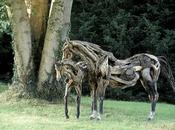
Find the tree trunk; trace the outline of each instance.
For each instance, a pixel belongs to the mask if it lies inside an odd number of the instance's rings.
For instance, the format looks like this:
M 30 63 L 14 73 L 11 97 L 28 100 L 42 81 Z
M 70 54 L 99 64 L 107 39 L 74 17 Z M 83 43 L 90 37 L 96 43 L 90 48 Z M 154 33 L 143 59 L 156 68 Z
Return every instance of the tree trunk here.
M 33 51 L 33 55 L 35 67 L 35 75 L 37 75 L 38 74 L 39 66 L 41 58 L 42 51 L 44 43 L 44 39 L 46 31 L 47 23 L 47 19 L 49 11 L 49 4 L 48 0 L 30 0 L 30 10 L 31 10 L 29 15 L 30 19 L 31 30 L 32 34 Z
M 59 54 L 59 47 L 61 44 L 63 39 L 67 38 L 70 25 L 70 18 L 72 3 L 73 0 L 52 0 L 50 9 L 49 13 L 49 0 L 37 0 L 39 1 L 33 0 L 7 0 L 9 17 L 11 17 L 11 21 L 13 29 L 12 28 L 14 39 L 15 65 L 15 78 L 13 85 L 15 84 L 19 88 L 24 91 L 29 92 L 29 90 L 35 93 L 40 94 L 36 97 L 42 97 L 50 100 L 53 98 L 57 98 L 62 92 L 60 87 L 56 82 L 54 74 L 55 74 L 54 67 L 53 68 L 58 52 Z M 39 50 L 43 50 L 41 56 L 40 55 Z M 63 28 L 66 27 L 66 29 Z
M 64 26 L 62 32 L 61 40 L 64 41 L 68 38 L 69 38 L 69 34 L 71 27 L 71 21 L 70 20 L 71 16 L 71 12 L 73 0 L 64 0 Z
M 36 44 L 40 42 L 39 41 L 43 39 L 43 35 L 45 35 L 46 29 L 47 20 L 48 12 L 48 0 L 31 0 L 31 10 L 30 21 L 31 27 L 32 37 L 34 40 L 34 41 Z
M 55 76 L 53 76 L 54 70 L 53 66 L 58 55 L 57 56 L 60 44 L 61 45 L 63 38 L 67 37 L 67 34 L 65 37 L 65 35 L 69 29 L 64 29 L 65 25 L 67 26 L 67 23 L 70 24 L 70 20 L 71 8 L 70 10 L 72 4 L 72 0 L 56 0 L 51 3 L 51 7 L 49 17 L 47 31 L 46 33 L 45 42 L 42 54 L 42 58 L 40 64 L 39 74 L 38 87 L 39 92 L 43 93 L 43 90 L 45 94 L 49 93 L 50 96 L 50 92 L 48 92 L 48 88 L 46 93 L 45 91 L 45 87 L 48 86 L 46 87 L 50 86 L 51 88 L 55 88 L 58 86 L 55 86 Z M 67 16 L 64 15 L 69 15 Z M 58 24 L 59 22 L 59 26 Z
M 48 25 L 45 38 L 44 47 L 42 53 L 42 58 L 41 58 L 38 81 L 38 88 L 39 92 L 48 94 L 49 93 L 47 87 L 51 87 L 48 85 L 51 85 L 53 87 L 54 78 L 55 79 L 52 74 L 53 74 L 53 66 L 55 62 L 56 56 L 56 51 L 58 51 L 58 47 L 61 41 L 60 36 L 61 36 L 60 34 L 62 30 L 63 26 L 63 0 L 55 0 L 54 2 L 53 0 L 51 7 L 49 16 Z M 44 96 L 46 95 L 41 95 Z
M 14 43 L 14 51 L 15 55 L 14 57 L 15 67 L 14 78 L 12 86 L 19 86 L 16 88 L 20 88 L 24 92 L 30 92 L 34 90 L 32 88 L 35 86 L 31 83 L 35 82 L 33 80 L 32 70 L 33 72 L 33 61 L 31 55 L 32 57 L 32 53 L 31 34 L 30 25 L 29 20 L 26 9 L 26 5 L 25 5 L 24 1 L 18 0 L 8 0 L 7 3 L 9 6 L 8 10 L 10 17 L 11 22 L 12 20 L 12 27 Z

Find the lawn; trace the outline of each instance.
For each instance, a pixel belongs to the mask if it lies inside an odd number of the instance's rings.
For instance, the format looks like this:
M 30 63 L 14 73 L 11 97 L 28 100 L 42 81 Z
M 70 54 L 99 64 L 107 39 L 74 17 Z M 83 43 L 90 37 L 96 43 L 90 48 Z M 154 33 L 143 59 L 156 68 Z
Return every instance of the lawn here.
M 0 81 L 0 93 L 1 93 L 8 89 L 8 87 L 5 83 L 1 83 Z
M 173 105 L 162 103 L 158 103 L 158 106 L 156 118 L 152 121 L 147 121 L 146 118 L 148 114 L 149 107 L 149 103 L 137 102 L 129 102 L 109 100 L 105 100 L 104 104 L 105 110 L 101 121 L 89 120 L 91 99 L 88 97 L 83 97 L 81 105 L 81 114 L 80 119 L 76 119 L 75 115 L 76 111 L 75 103 L 69 103 L 69 109 L 70 119 L 66 120 L 64 116 L 64 108 L 63 103 L 53 104 L 55 103 L 50 103 L 46 101 L 34 99 L 13 100 L 6 102 L 0 101 L 0 130 L 175 130 L 175 105 Z

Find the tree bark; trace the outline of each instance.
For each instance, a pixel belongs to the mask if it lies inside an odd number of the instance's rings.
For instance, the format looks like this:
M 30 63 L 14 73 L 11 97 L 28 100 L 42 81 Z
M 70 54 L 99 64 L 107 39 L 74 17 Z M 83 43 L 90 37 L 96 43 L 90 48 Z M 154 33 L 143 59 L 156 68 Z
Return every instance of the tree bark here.
M 15 68 L 13 84 L 12 86 L 17 86 L 18 88 L 22 88 L 23 91 L 27 92 L 32 91 L 33 86 L 35 85 L 31 84 L 34 82 L 33 79 L 32 73 L 33 69 L 32 50 L 31 33 L 29 19 L 27 14 L 25 2 L 21 0 L 7 0 L 7 3 L 9 7 L 8 10 L 8 12 L 10 16 L 11 21 L 13 21 L 12 24 L 13 37 L 14 41 L 13 40 L 14 50 L 15 57 L 14 55 Z
M 45 34 L 46 30 L 47 19 L 49 6 L 48 5 L 48 0 L 31 0 L 31 9 L 30 22 L 31 26 L 32 38 L 35 40 L 33 41 L 37 43 L 35 44 L 39 43 L 39 41 L 43 39 L 43 35 Z
M 53 88 L 57 88 L 58 87 L 56 83 L 55 76 L 53 75 L 54 71 L 54 64 L 56 59 L 58 55 L 59 50 L 59 46 L 61 46 L 62 42 L 62 40 L 68 37 L 67 33 L 69 29 L 70 26 L 67 27 L 67 25 L 70 25 L 70 19 L 72 3 L 72 0 L 54 0 L 53 2 L 52 0 L 49 16 L 47 30 L 45 38 L 44 47 L 42 52 L 42 56 L 41 60 L 40 65 L 38 80 L 38 89 L 39 93 L 46 93 L 39 96 L 43 96 L 47 97 L 47 95 L 46 94 L 51 95 L 51 93 L 54 94 L 49 90 L 51 89 L 53 92 Z M 46 88 L 46 86 L 50 88 L 50 89 Z M 59 92 L 55 92 L 53 93 L 57 93 Z M 68 27 L 65 29 L 63 28 Z M 58 90 L 56 89 L 55 89 L 56 91 Z
M 8 10 L 9 17 L 11 18 L 12 28 L 14 41 L 15 63 L 15 70 L 14 81 L 12 86 L 16 85 L 19 88 L 24 91 L 29 92 L 29 90 L 36 94 L 40 94 L 37 97 L 48 99 L 48 97 L 57 98 L 62 92 L 57 83 L 56 84 L 54 67 L 55 60 L 59 51 L 62 40 L 67 38 L 70 25 L 70 19 L 72 3 L 73 0 L 52 0 L 50 7 L 50 0 L 7 0 Z M 42 53 L 41 55 L 40 50 Z
M 42 51 L 44 43 L 44 39 L 47 27 L 47 22 L 49 11 L 49 1 L 47 0 L 28 0 L 30 5 L 29 6 L 29 14 L 31 29 L 32 38 L 32 42 L 33 48 L 32 47 L 33 57 L 34 61 L 35 75 L 38 75 L 39 66 L 41 58 Z
M 64 41 L 68 38 L 69 38 L 69 33 L 71 29 L 71 12 L 73 0 L 64 0 L 64 26 L 62 32 L 61 40 Z
M 45 93 L 49 93 L 47 89 L 44 87 L 47 86 L 52 85 L 53 88 L 54 86 L 54 81 L 55 77 L 53 77 L 53 66 L 55 62 L 56 56 L 56 51 L 58 51 L 58 47 L 61 41 L 61 33 L 63 26 L 64 21 L 63 20 L 63 11 L 64 9 L 63 4 L 64 4 L 63 0 L 54 0 L 56 1 L 52 1 L 50 12 L 49 16 L 47 29 L 45 38 L 44 47 L 42 52 L 42 56 L 40 64 L 39 74 L 38 81 L 38 89 L 40 93 L 43 93 L 43 91 L 47 90 Z M 44 96 L 48 96 L 46 95 L 41 95 Z

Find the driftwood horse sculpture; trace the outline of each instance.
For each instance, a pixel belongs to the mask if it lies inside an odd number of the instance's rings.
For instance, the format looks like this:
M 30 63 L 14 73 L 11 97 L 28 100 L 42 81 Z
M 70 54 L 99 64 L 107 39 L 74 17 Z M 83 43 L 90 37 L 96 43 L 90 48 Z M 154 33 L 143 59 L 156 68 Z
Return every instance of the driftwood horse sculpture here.
M 164 57 L 157 57 L 153 55 L 144 53 L 135 55 L 129 58 L 122 60 L 115 58 L 112 53 L 103 50 L 97 45 L 91 43 L 80 41 L 67 41 L 63 47 L 63 55 L 62 60 L 69 60 L 77 62 L 80 60 L 87 62 L 88 78 L 91 89 L 92 103 L 92 115 L 89 117 L 92 119 L 100 119 L 100 115 L 97 109 L 97 98 L 99 97 L 100 102 L 99 107 L 99 112 L 102 113 L 103 111 L 103 102 L 105 91 L 107 86 L 125 88 L 132 86 L 136 84 L 139 79 L 147 92 L 151 103 L 151 109 L 150 113 L 148 117 L 149 120 L 153 119 L 155 114 L 156 104 L 159 96 L 157 90 L 157 82 L 159 77 L 160 71 L 161 62 L 165 72 L 168 78 L 174 90 L 175 90 L 175 85 L 173 76 L 169 65 Z
M 82 81 L 85 75 L 86 67 L 87 69 L 86 63 L 81 61 L 76 63 L 70 60 L 62 60 L 64 61 L 60 61 L 56 62 L 55 66 L 56 74 L 56 78 L 58 82 L 60 80 L 62 76 L 64 76 L 66 77 L 65 81 L 66 85 L 64 99 L 65 111 L 65 115 L 67 119 L 69 118 L 68 111 L 68 95 L 72 88 L 75 88 L 77 95 L 76 104 L 77 102 L 77 112 L 76 117 L 79 118 L 80 114 L 80 109 L 81 95 L 82 85 Z

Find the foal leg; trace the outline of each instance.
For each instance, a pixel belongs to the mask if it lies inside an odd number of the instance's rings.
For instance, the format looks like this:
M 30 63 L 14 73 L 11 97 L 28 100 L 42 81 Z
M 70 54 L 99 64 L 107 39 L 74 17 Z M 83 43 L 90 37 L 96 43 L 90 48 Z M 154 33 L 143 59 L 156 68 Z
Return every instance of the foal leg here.
M 76 104 L 77 102 L 77 111 L 76 115 L 77 119 L 79 118 L 80 114 L 80 109 L 81 95 L 81 85 L 79 85 L 74 89 L 76 89 L 77 95 Z
M 93 103 L 94 105 L 93 100 L 93 91 L 91 91 L 90 94 L 92 99 L 91 104 L 91 113 L 93 113 Z
M 68 102 L 67 98 L 68 100 L 68 93 L 70 92 L 71 88 L 70 86 L 73 81 L 71 79 L 67 84 L 66 82 L 66 87 L 64 97 L 64 108 L 66 119 L 70 118 L 69 117 L 68 112 L 67 102 Z
M 71 88 L 69 83 L 67 83 L 66 85 L 65 92 L 64 99 L 65 113 L 66 119 L 70 118 L 69 117 L 68 112 L 68 104 L 67 106 L 68 100 L 68 93 L 69 93 Z

